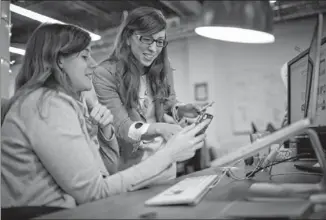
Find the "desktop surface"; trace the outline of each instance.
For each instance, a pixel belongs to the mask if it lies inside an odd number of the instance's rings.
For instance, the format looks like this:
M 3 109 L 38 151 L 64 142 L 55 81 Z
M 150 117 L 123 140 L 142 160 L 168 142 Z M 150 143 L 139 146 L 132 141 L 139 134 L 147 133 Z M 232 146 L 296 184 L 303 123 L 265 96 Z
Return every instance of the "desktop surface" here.
M 145 206 L 144 202 L 153 197 L 184 178 L 191 176 L 207 175 L 211 174 L 222 173 L 219 169 L 209 168 L 208 169 L 184 176 L 172 181 L 168 184 L 161 185 L 137 191 L 122 194 L 91 203 L 82 205 L 76 208 L 42 216 L 36 219 L 69 219 L 67 218 L 79 219 L 83 218 L 94 219 L 100 218 L 111 219 L 127 218 L 132 219 L 143 218 L 147 215 L 151 215 L 150 219 L 158 218 L 167 219 L 174 218 L 193 219 L 215 218 L 220 219 L 227 217 L 222 214 L 230 204 L 236 200 L 243 200 L 251 195 L 248 190 L 252 183 L 256 182 L 269 181 L 269 176 L 266 172 L 262 172 L 252 180 L 241 181 L 237 181 L 227 177 L 224 178 L 209 192 L 206 195 L 198 205 L 194 206 L 177 206 L 155 207 Z M 309 178 L 305 175 L 277 175 L 272 178 L 273 182 L 288 183 L 296 183 L 300 182 L 307 183 L 316 183 L 320 181 L 320 176 L 309 176 Z M 277 165 L 273 168 L 273 173 L 283 174 L 289 172 L 296 172 L 293 161 Z M 326 212 L 316 213 L 310 216 L 326 217 Z

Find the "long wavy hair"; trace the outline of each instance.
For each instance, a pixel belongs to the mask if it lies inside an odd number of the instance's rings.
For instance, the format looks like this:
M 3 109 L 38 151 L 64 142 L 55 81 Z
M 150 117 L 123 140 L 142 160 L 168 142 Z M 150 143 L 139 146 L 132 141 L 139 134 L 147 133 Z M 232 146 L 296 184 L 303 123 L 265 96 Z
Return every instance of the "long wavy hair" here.
M 55 24 L 41 24 L 32 34 L 27 43 L 25 55 L 22 66 L 15 80 L 15 94 L 10 100 L 5 112 L 7 113 L 13 103 L 17 101 L 21 104 L 30 93 L 40 88 L 45 88 L 45 91 L 38 102 L 38 109 L 41 113 L 41 107 L 44 102 L 44 98 L 54 92 L 61 91 L 77 99 L 80 95 L 75 91 L 71 85 L 71 82 L 67 74 L 63 72 L 58 63 L 60 56 L 66 57 L 80 52 L 87 48 L 90 43 L 91 39 L 89 34 L 83 30 L 73 25 Z
M 140 7 L 131 11 L 122 23 L 114 45 L 113 51 L 110 55 L 109 58 L 103 61 L 118 62 L 122 68 L 118 70 L 126 91 L 124 99 L 127 108 L 133 108 L 138 106 L 138 99 L 140 80 L 140 76 L 145 73 L 141 73 L 138 67 L 140 64 L 133 54 L 130 47 L 127 43 L 127 40 L 135 33 L 142 35 L 152 35 L 166 29 L 167 25 L 166 20 L 162 12 L 154 8 L 148 7 Z M 167 56 L 167 49 L 165 46 L 159 55 L 153 62 L 150 67 L 145 68 L 147 73 L 149 82 L 155 102 L 163 102 L 169 95 L 169 90 L 167 80 L 167 73 L 170 67 Z

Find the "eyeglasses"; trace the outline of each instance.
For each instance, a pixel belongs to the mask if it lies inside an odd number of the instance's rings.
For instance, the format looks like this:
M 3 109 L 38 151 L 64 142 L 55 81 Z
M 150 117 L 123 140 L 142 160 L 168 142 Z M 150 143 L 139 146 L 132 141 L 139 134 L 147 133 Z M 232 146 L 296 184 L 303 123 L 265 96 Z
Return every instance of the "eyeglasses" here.
M 145 44 L 150 45 L 154 42 L 156 42 L 157 47 L 166 47 L 168 43 L 165 39 L 153 39 L 152 37 L 148 37 L 139 35 L 136 35 L 141 42 Z

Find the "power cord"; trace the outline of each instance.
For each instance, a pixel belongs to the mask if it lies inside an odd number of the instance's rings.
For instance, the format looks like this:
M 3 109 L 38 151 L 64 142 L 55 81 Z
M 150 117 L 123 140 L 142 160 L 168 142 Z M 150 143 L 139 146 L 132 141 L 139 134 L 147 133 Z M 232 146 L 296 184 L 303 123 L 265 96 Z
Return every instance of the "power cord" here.
M 275 162 L 265 166 L 261 166 L 264 160 L 264 158 L 260 159 L 257 163 L 257 164 L 253 170 L 246 173 L 245 177 L 239 177 L 235 175 L 232 169 L 235 165 L 239 163 L 242 159 L 239 160 L 234 163 L 233 166 L 229 167 L 224 167 L 223 170 L 223 174 L 225 173 L 226 176 L 239 181 L 250 179 L 254 177 L 257 173 L 265 169 L 270 168 L 272 169 L 273 166 L 282 163 L 287 162 L 292 160 L 296 160 L 302 157 L 311 155 L 308 153 L 304 153 L 291 157 L 278 161 Z M 285 174 L 280 174 L 270 175 L 273 176 L 284 175 L 289 174 L 293 174 L 295 173 L 283 173 Z M 299 174 L 298 172 L 295 174 Z
M 253 178 L 256 174 L 262 170 L 266 169 L 270 167 L 272 169 L 273 166 L 281 163 L 293 160 L 296 160 L 300 158 L 305 156 L 309 156 L 311 154 L 307 153 L 304 153 L 291 157 L 275 162 L 263 167 L 260 167 L 256 168 L 252 171 L 246 173 L 246 177 L 249 178 Z

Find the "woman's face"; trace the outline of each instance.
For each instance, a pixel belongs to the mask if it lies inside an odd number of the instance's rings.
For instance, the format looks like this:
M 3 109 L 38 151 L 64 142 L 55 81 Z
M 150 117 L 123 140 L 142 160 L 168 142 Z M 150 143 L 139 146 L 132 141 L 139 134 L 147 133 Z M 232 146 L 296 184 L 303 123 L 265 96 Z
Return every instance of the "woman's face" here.
M 147 67 L 151 65 L 152 63 L 157 57 L 161 52 L 163 48 L 163 45 L 165 45 L 166 32 L 167 31 L 163 30 L 153 35 L 143 35 L 133 34 L 129 42 L 131 49 L 131 50 L 133 54 L 136 58 L 142 65 Z
M 60 61 L 60 65 L 64 72 L 67 74 L 71 81 L 73 89 L 77 92 L 87 91 L 92 89 L 92 75 L 96 64 L 92 57 L 90 55 L 90 47 L 87 47 L 86 49 L 80 52 L 67 57 L 61 58 Z

